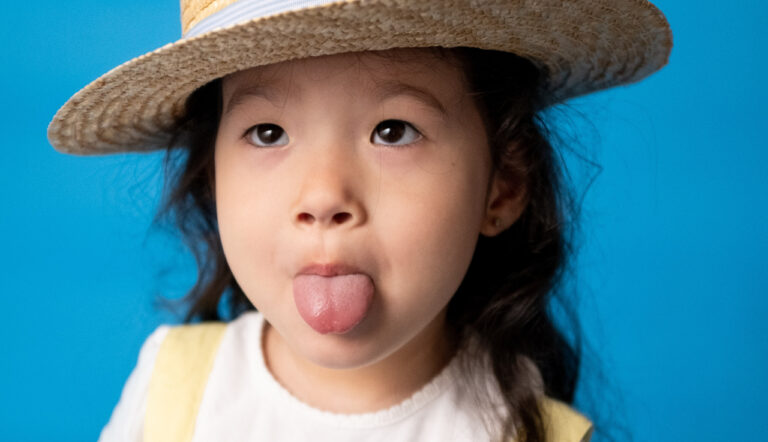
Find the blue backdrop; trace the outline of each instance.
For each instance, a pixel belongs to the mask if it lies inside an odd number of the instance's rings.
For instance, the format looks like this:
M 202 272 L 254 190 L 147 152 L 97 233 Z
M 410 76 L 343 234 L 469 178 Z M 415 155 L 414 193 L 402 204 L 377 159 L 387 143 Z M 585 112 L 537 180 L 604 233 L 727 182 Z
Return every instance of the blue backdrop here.
M 759 441 L 768 433 L 768 379 L 767 293 L 768 285 L 768 187 L 765 134 L 767 89 L 768 6 L 755 0 L 736 2 L 657 0 L 675 31 L 675 45 L 669 66 L 643 83 L 602 93 L 574 103 L 580 143 L 593 154 L 604 169 L 586 195 L 578 282 L 583 298 L 580 308 L 588 337 L 597 350 L 612 387 L 597 390 L 597 405 L 608 416 L 620 416 L 636 441 Z M 172 1 L 44 0 L 3 5 L 6 20 L 0 30 L 3 51 L 1 129 L 4 158 L 0 163 L 1 240 L 0 271 L 0 330 L 7 346 L 0 364 L 0 425 L 6 440 L 94 440 L 108 419 L 145 337 L 160 323 L 174 318 L 156 310 L 151 300 L 159 291 L 177 297 L 192 280 L 192 261 L 172 237 L 150 228 L 162 181 L 159 155 L 126 155 L 81 159 L 56 153 L 47 143 L 45 129 L 54 112 L 71 94 L 112 67 L 179 37 L 178 4 Z

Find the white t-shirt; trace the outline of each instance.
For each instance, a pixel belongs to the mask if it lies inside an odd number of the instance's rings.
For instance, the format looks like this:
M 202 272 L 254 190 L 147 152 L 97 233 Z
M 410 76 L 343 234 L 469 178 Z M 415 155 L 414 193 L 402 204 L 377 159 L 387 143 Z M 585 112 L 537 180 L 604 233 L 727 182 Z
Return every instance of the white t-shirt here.
M 360 414 L 338 414 L 315 409 L 298 400 L 280 385 L 266 368 L 262 352 L 261 338 L 264 322 L 262 315 L 256 312 L 249 312 L 230 322 L 225 331 L 203 394 L 195 426 L 193 441 L 288 441 L 311 440 L 315 442 L 379 441 L 486 441 L 499 438 L 490 435 L 484 423 L 491 414 L 481 414 L 481 408 L 459 380 L 459 355 L 455 357 L 437 376 L 406 400 L 390 408 L 376 412 Z M 170 327 L 161 326 L 151 334 L 142 347 L 136 367 L 130 376 L 109 422 L 102 431 L 99 441 L 142 441 L 149 382 L 158 350 Z

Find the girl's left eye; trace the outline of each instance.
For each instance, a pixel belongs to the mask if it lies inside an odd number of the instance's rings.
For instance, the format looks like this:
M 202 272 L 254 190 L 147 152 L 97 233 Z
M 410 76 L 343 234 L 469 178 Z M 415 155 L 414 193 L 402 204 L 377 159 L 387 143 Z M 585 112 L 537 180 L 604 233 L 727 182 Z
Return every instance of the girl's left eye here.
M 379 123 L 374 130 L 371 137 L 371 142 L 376 144 L 393 145 L 407 145 L 419 140 L 422 136 L 420 132 L 414 128 L 411 124 L 400 120 L 386 120 Z
M 269 123 L 264 124 L 259 124 L 250 128 L 245 134 L 246 140 L 252 144 L 261 147 L 277 147 L 287 145 L 289 141 L 288 135 L 280 126 Z

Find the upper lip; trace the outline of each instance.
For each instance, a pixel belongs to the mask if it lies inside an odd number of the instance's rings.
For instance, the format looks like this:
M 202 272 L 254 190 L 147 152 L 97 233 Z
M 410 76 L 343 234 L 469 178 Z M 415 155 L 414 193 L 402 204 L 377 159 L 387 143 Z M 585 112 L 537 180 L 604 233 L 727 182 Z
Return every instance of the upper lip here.
M 313 263 L 301 268 L 297 275 L 307 274 L 308 275 L 331 276 L 365 273 L 358 268 L 352 265 L 341 263 Z

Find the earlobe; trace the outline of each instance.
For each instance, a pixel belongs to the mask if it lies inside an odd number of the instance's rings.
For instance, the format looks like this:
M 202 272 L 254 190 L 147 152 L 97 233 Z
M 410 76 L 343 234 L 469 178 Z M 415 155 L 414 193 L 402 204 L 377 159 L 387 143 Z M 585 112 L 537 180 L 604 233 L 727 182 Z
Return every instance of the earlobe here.
M 515 184 L 514 181 L 503 177 L 497 172 L 495 172 L 490 185 L 486 206 L 485 216 L 480 231 L 482 235 L 490 237 L 495 236 L 502 232 L 514 224 L 521 215 L 527 202 L 525 186 L 520 179 L 519 184 Z

